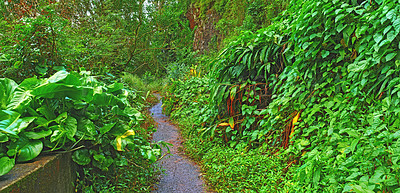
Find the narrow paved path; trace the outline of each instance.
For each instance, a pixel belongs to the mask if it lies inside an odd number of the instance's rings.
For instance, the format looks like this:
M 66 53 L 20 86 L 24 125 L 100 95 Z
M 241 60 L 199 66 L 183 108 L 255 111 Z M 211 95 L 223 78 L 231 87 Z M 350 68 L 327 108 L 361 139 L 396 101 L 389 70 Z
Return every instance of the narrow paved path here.
M 169 118 L 162 113 L 162 102 L 160 102 L 150 109 L 150 111 L 154 119 L 158 124 L 157 131 L 153 135 L 153 140 L 158 141 L 162 140 L 169 143 L 173 144 L 173 147 L 170 147 L 170 154 L 163 158 L 160 162 L 161 167 L 166 170 L 164 175 L 162 173 L 159 184 L 157 184 L 156 189 L 152 192 L 157 193 L 201 193 L 206 192 L 203 179 L 201 178 L 200 171 L 199 167 L 192 162 L 185 156 L 183 155 L 184 153 L 179 150 L 181 146 L 182 139 L 177 128 L 169 122 Z M 167 152 L 167 150 L 163 148 L 163 153 Z M 160 100 L 160 96 L 156 95 L 157 96 Z

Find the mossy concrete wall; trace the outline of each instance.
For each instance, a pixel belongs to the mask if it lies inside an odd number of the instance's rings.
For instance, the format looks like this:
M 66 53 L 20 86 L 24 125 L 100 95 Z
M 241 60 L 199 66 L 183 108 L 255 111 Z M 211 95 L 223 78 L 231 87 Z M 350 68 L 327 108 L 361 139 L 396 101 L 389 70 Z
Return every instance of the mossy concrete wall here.
M 68 193 L 75 192 L 74 187 L 74 183 L 76 179 L 76 164 L 72 161 L 70 153 L 63 153 L 65 154 L 60 154 L 36 157 L 33 161 L 28 163 L 18 164 L 7 174 L 0 177 L 0 193 Z

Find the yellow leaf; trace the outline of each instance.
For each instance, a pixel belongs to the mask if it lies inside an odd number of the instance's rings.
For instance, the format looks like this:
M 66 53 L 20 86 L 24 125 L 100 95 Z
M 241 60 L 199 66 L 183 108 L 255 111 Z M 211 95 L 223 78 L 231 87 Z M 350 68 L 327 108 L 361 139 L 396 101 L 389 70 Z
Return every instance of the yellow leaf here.
M 135 132 L 133 130 L 129 130 L 125 132 L 121 137 L 121 138 L 125 138 L 129 136 L 135 135 Z
M 295 122 L 296 123 L 297 123 L 300 116 L 301 111 L 300 110 L 294 118 L 293 118 L 292 122 L 292 126 L 291 130 L 290 137 L 291 138 L 294 131 Z
M 127 131 L 123 134 L 123 135 L 116 138 L 116 143 L 117 151 L 123 151 L 122 148 L 122 139 L 136 134 L 135 133 L 133 130 L 129 130 Z
M 298 114 L 293 118 L 293 125 L 298 122 L 298 120 L 300 116 L 300 112 L 296 113 Z
M 122 151 L 121 144 L 122 146 L 122 142 L 121 137 L 117 137 L 116 139 L 117 145 L 116 143 L 117 149 L 117 151 Z
M 218 124 L 218 126 L 230 126 L 230 124 L 228 123 L 222 123 Z

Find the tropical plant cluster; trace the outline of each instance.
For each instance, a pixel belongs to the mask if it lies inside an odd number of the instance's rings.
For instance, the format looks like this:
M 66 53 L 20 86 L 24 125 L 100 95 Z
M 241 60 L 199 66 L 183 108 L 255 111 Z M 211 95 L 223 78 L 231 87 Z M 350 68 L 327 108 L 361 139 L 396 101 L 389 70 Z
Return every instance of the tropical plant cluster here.
M 149 144 L 150 131 L 140 127 L 146 117 L 140 112 L 144 106 L 144 100 L 136 91 L 125 89 L 122 83 L 105 84 L 96 80 L 95 76 L 90 76 L 90 72 L 84 71 L 80 73 L 60 71 L 47 79 L 29 78 L 18 84 L 10 79 L 0 79 L 2 93 L 1 97 L 0 148 L 0 161 L 1 175 L 8 173 L 14 166 L 16 162 L 25 162 L 33 159 L 42 153 L 61 152 L 71 152 L 73 160 L 80 165 L 95 168 L 100 171 L 112 171 L 116 168 L 132 165 L 133 158 L 148 160 L 149 163 L 154 163 L 160 156 L 160 147 L 156 144 Z
M 389 0 L 346 1 L 342 0 L 324 1 L 292 1 L 287 9 L 271 25 L 256 32 L 244 32 L 226 47 L 210 66 L 208 76 L 200 78 L 194 78 L 184 81 L 176 81 L 170 85 L 171 92 L 166 94 L 165 110 L 183 122 L 187 138 L 186 147 L 192 156 L 200 160 L 207 174 L 207 179 L 214 184 L 216 191 L 227 192 L 234 190 L 248 192 L 400 192 L 399 175 L 399 112 L 398 105 L 400 101 L 399 89 L 400 41 L 400 2 Z M 188 90 L 194 90 L 194 95 Z

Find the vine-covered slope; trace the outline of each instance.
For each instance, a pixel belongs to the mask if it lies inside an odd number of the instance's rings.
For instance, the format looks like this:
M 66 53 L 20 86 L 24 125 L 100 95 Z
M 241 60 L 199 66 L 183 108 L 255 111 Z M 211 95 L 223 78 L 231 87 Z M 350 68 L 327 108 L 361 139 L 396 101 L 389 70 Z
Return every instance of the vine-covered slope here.
M 224 192 L 234 188 L 228 183 L 233 183 L 242 190 L 256 190 L 291 192 L 395 192 L 400 191 L 399 178 L 400 138 L 399 122 L 400 82 L 399 74 L 400 56 L 400 1 L 386 0 L 345 1 L 341 0 L 327 1 L 292 1 L 287 11 L 270 26 L 254 33 L 245 32 L 229 45 L 211 66 L 211 71 L 207 78 L 192 78 L 189 84 L 177 81 L 171 86 L 172 93 L 167 94 L 166 111 L 172 111 L 173 116 L 186 120 L 186 116 L 193 114 L 194 123 L 188 130 L 188 147 L 192 154 L 203 160 L 210 181 L 214 182 L 217 190 Z M 241 165 L 248 168 L 227 175 L 235 170 L 243 163 L 252 163 L 264 170 L 250 175 L 252 182 L 240 180 L 240 176 L 246 176 L 254 165 Z M 275 166 L 259 166 L 258 162 L 268 163 Z M 229 147 L 232 151 L 222 151 L 221 147 Z M 218 145 L 210 146 L 210 141 L 218 142 Z M 190 94 L 189 89 L 199 94 Z M 203 101 L 209 98 L 207 106 Z M 243 155 L 251 155 L 251 160 Z

